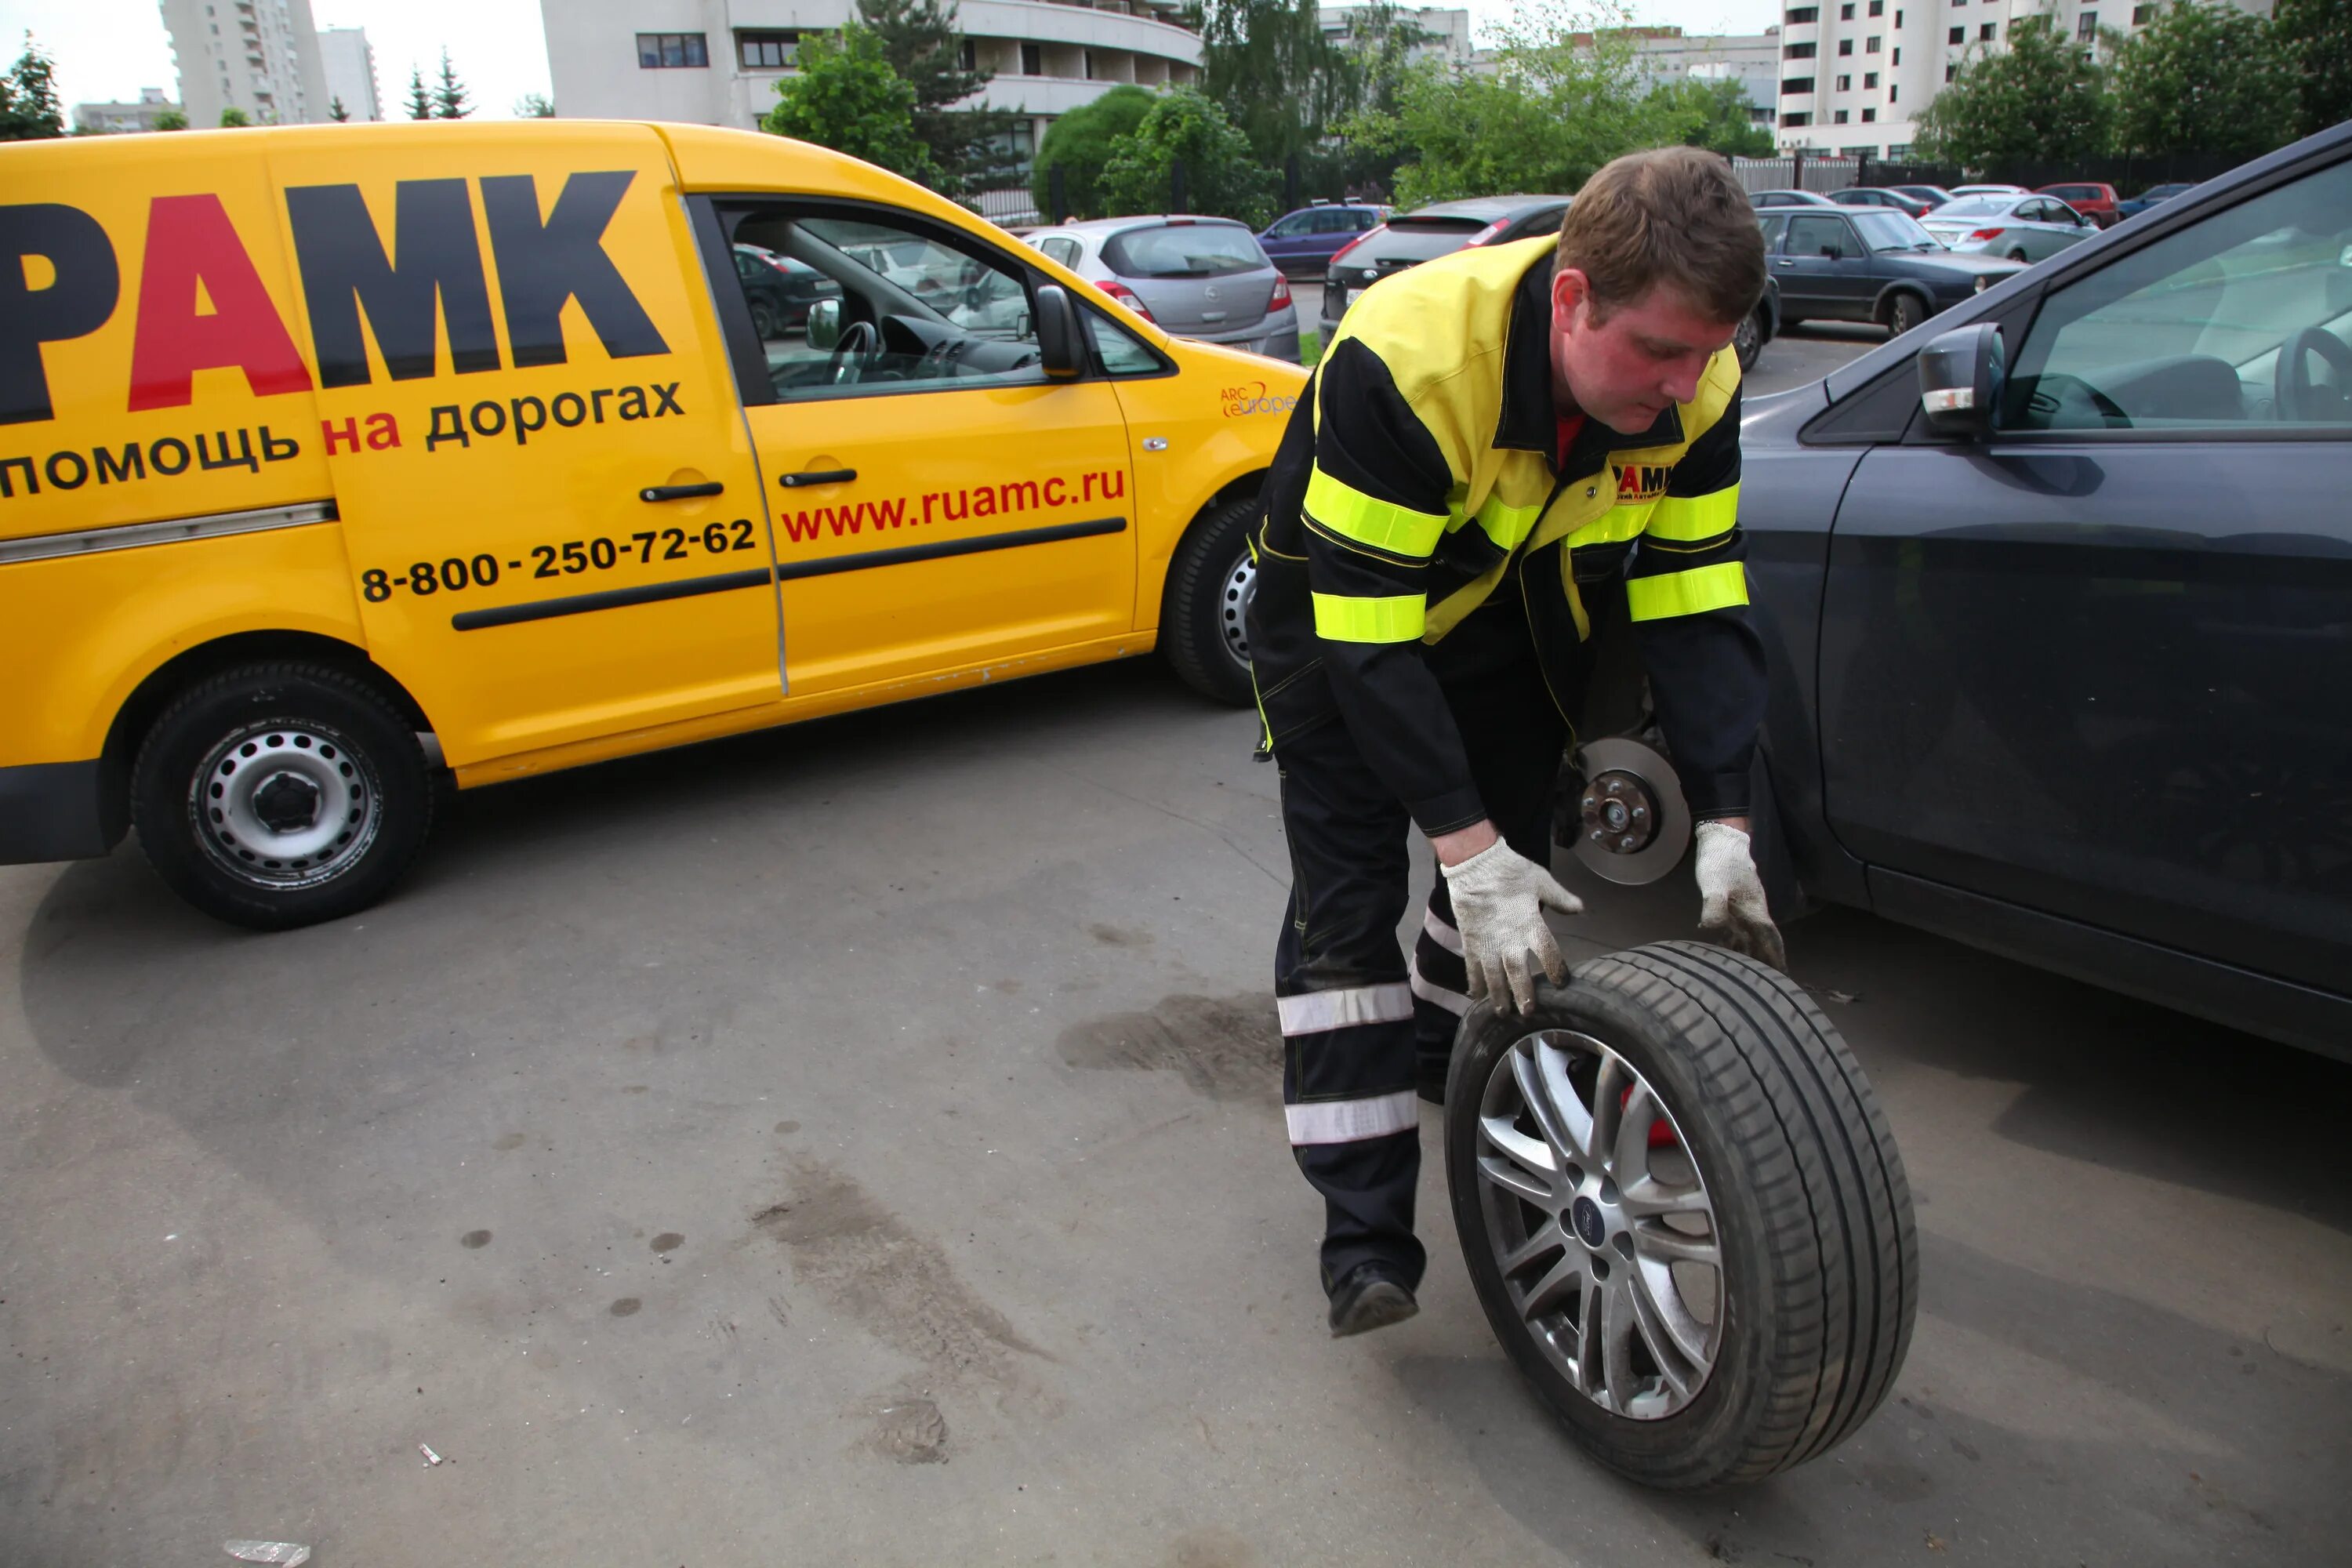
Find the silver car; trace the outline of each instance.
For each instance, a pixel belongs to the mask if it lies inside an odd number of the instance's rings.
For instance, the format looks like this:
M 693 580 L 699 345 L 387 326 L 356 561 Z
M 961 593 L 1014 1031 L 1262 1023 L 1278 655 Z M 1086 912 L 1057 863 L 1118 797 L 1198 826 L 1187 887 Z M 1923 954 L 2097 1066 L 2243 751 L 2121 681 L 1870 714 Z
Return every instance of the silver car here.
M 1078 274 L 1123 304 L 1176 336 L 1247 350 L 1296 363 L 1300 360 L 1299 323 L 1287 280 L 1265 256 L 1250 228 L 1229 219 L 1178 216 L 1149 216 L 1088 220 L 1044 227 L 1024 236 L 1024 242 Z
M 1918 221 L 1929 234 L 1953 250 L 1984 254 L 2034 263 L 2100 233 L 2093 222 L 2059 198 L 2028 193 L 2020 195 L 1985 195 L 1963 196 L 1933 210 Z

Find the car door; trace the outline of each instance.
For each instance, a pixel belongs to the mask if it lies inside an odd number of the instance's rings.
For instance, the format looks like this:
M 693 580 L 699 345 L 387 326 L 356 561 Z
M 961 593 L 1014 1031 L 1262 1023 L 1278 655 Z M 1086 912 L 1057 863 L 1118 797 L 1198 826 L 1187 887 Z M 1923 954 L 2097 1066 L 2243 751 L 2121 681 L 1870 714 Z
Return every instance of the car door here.
M 1262 248 L 1277 268 L 1288 271 L 1304 268 L 1312 258 L 1314 227 L 1317 218 L 1321 216 L 1319 210 L 1293 213 L 1277 221 L 1261 236 Z
M 1780 280 L 1784 307 L 1790 313 L 1806 317 L 1866 319 L 1871 295 L 1868 251 L 1844 216 L 1830 212 L 1801 211 L 1790 216 L 1782 255 L 1773 259 L 1773 269 Z
M 741 342 L 746 321 L 734 318 L 738 374 L 772 511 L 782 616 L 782 671 L 788 699 L 952 671 L 1122 635 L 1133 627 L 1136 563 L 1127 428 L 1110 384 L 1092 377 L 1050 381 L 1039 362 L 1034 292 L 1043 280 L 1010 250 L 940 220 L 894 206 L 842 200 L 697 198 L 712 244 L 746 242 L 790 258 L 838 282 L 843 294 L 813 310 L 809 330 L 765 343 Z
M 2004 327 L 2015 347 L 1993 438 L 1974 444 L 1920 439 L 1874 447 L 1861 461 L 1835 516 L 1821 668 L 1827 811 L 1840 840 L 1870 863 L 2300 983 L 2338 990 L 2352 869 L 2352 512 L 2344 500 L 2352 454 L 2352 161 L 2281 184 L 2072 279 Z
M 582 124 L 561 136 L 453 143 L 442 153 L 394 140 L 288 142 L 269 154 L 284 198 L 320 378 L 321 431 L 372 656 L 397 676 L 431 716 L 444 756 L 459 766 L 771 703 L 781 693 L 773 654 L 777 614 L 759 481 L 698 256 L 661 140 L 646 128 Z M 733 278 L 724 253 L 709 264 Z

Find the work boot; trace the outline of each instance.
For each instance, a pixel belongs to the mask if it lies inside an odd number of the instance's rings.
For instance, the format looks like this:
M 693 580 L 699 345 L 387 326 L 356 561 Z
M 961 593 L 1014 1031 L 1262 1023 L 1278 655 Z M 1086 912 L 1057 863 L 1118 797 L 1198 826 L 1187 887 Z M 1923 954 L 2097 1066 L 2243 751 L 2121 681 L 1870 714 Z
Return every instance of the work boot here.
M 1403 1321 L 1418 1312 L 1418 1305 L 1412 1289 L 1397 1279 L 1389 1266 L 1377 1262 L 1367 1262 L 1353 1268 L 1330 1293 L 1329 1322 L 1332 1337 L 1347 1337 Z

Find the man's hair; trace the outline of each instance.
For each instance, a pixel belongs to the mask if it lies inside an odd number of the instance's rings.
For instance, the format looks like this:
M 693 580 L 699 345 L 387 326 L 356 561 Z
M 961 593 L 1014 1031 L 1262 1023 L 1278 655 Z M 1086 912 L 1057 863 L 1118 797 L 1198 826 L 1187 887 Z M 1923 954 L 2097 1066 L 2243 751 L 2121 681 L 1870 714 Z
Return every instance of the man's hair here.
M 1737 322 L 1752 311 L 1766 284 L 1764 248 L 1757 214 L 1724 158 L 1697 147 L 1675 146 L 1626 154 L 1603 166 L 1576 195 L 1559 231 L 1555 266 L 1580 270 L 1589 280 L 1597 318 L 1640 300 L 1656 285 L 1672 288 L 1700 311 L 1717 321 Z

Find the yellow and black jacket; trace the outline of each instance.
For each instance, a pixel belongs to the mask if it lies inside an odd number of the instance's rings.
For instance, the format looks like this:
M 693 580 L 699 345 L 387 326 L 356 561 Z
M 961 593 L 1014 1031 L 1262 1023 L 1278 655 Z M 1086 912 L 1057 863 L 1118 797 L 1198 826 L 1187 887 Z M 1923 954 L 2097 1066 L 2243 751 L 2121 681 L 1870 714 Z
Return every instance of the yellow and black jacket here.
M 1551 238 L 1457 252 L 1383 281 L 1349 310 L 1287 428 L 1267 483 L 1267 514 L 1255 542 L 1259 574 L 1250 622 L 1253 663 L 1270 745 L 1335 716 L 1424 833 L 1451 832 L 1486 815 L 1433 663 L 1466 622 L 1486 641 L 1500 616 L 1518 611 L 1564 717 L 1575 721 L 1587 665 L 1588 597 L 1621 582 L 1663 731 L 1696 816 L 1742 815 L 1766 686 L 1760 642 L 1748 623 L 1744 546 L 1738 525 L 1739 369 L 1729 348 L 1714 357 L 1693 402 L 1669 408 L 1648 432 L 1628 437 L 1589 421 L 1559 467 L 1549 347 Z

